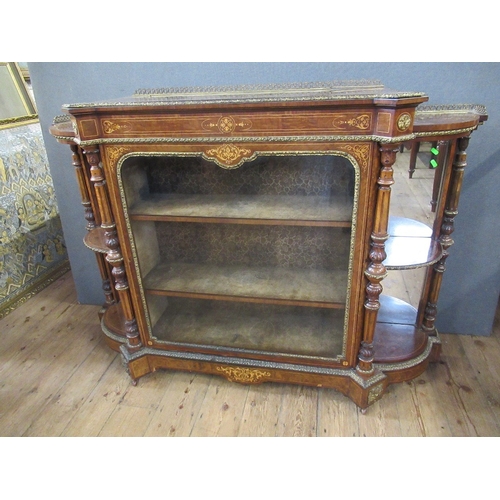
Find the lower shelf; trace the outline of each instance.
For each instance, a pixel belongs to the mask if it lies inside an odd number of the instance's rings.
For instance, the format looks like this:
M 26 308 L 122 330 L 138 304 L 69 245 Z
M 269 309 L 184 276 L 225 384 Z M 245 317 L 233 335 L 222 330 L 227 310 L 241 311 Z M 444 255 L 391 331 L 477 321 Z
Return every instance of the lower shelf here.
M 116 303 L 107 308 L 104 313 L 101 326 L 105 335 L 106 341 L 109 347 L 110 347 L 114 350 L 119 351 L 121 345 L 125 344 L 127 340 L 126 333 L 126 321 L 120 303 Z
M 427 334 L 422 330 L 415 326 L 417 311 L 414 307 L 399 299 L 382 295 L 380 298 L 381 306 L 378 316 L 374 337 L 374 363 L 397 363 L 413 359 L 420 355 L 425 349 L 427 345 Z
M 354 367 L 343 363 L 337 367 L 331 365 L 332 361 L 338 362 L 343 349 L 343 313 L 337 309 L 288 307 L 162 297 L 153 296 L 153 302 L 160 300 L 169 307 L 155 324 L 154 331 L 157 341 L 132 352 L 124 346 L 124 319 L 119 306 L 113 306 L 107 309 L 102 321 L 102 327 L 110 346 L 121 353 L 130 375 L 135 380 L 158 369 L 180 370 L 221 375 L 233 382 L 248 383 L 272 382 L 289 383 L 337 389 L 364 409 L 379 399 L 389 384 L 412 380 L 423 372 L 430 361 L 438 361 L 440 346 L 439 338 L 428 337 L 413 325 L 417 310 L 400 300 L 383 296 L 381 311 L 375 334 L 375 360 L 378 368 L 370 379 L 361 378 Z M 396 318 L 399 323 L 390 323 Z
M 169 305 L 153 327 L 153 335 L 159 343 L 173 343 L 196 347 L 220 348 L 235 351 L 239 350 L 288 356 L 309 356 L 332 359 L 343 355 L 344 310 L 337 309 L 310 308 L 175 298 L 161 298 Z M 374 362 L 381 364 L 399 363 L 417 358 L 427 347 L 427 334 L 415 325 L 417 310 L 402 300 L 382 295 L 380 299 L 381 304 L 374 336 Z M 103 324 L 107 338 L 113 342 L 112 348 L 119 350 L 119 345 L 126 342 L 125 321 L 119 303 L 106 309 Z
M 340 356 L 343 350 L 344 310 L 334 309 L 293 307 L 205 300 L 169 298 L 167 309 L 153 327 L 153 334 L 158 342 L 181 343 L 187 345 L 223 348 L 234 351 L 240 350 L 255 351 L 279 355 L 317 356 L 331 359 Z

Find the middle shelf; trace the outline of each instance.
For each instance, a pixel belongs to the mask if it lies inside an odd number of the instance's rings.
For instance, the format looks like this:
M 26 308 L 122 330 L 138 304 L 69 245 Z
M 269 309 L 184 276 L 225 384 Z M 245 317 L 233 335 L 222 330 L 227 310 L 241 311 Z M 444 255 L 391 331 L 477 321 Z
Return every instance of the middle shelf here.
M 197 263 L 169 262 L 161 262 L 143 279 L 143 285 L 148 292 L 160 295 L 234 301 L 332 308 L 345 308 L 348 274 L 346 270 L 292 269 L 264 266 L 220 265 Z
M 385 245 L 385 249 L 387 256 L 383 263 L 388 270 L 408 269 L 421 267 L 431 265 L 439 260 L 442 254 L 442 248 L 440 243 L 433 236 L 432 229 L 425 224 L 415 220 L 402 217 L 391 216 L 389 219 L 388 232 L 390 236 Z
M 347 196 L 307 196 L 289 195 L 285 196 L 269 195 L 222 195 L 178 194 L 170 193 L 168 194 L 150 194 L 147 199 L 143 199 L 136 202 L 129 212 L 132 219 L 139 220 L 216 223 L 221 222 L 236 224 L 306 225 L 313 226 L 350 227 L 352 214 L 352 199 Z
M 302 305 L 309 305 L 313 307 L 341 307 L 346 298 L 347 268 L 339 269 L 292 269 L 268 266 L 265 259 L 258 266 L 250 267 L 246 264 L 238 265 L 220 265 L 180 262 L 173 260 L 163 261 L 149 270 L 143 281 L 144 286 L 150 293 L 184 296 L 190 294 L 217 298 L 227 297 L 226 300 L 241 300 L 250 301 L 252 297 L 270 303 L 277 301 L 292 301 Z M 431 265 L 443 255 L 440 243 L 432 238 L 432 230 L 423 223 L 400 217 L 391 217 L 389 224 L 390 237 L 386 244 L 387 259 L 383 262 L 387 269 L 394 270 Z M 87 246 L 97 252 L 106 252 L 104 233 L 101 227 L 87 233 L 84 241 Z
M 344 308 L 347 297 L 351 243 L 351 232 L 349 228 L 324 227 L 212 224 L 173 222 L 131 221 L 131 226 L 134 236 L 143 287 L 148 294 L 233 301 L 330 308 Z

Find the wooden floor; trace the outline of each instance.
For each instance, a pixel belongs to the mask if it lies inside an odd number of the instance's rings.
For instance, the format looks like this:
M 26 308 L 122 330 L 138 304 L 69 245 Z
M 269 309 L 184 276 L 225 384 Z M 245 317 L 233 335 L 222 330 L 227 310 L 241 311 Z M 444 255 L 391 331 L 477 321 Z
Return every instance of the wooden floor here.
M 416 380 L 390 387 L 386 395 L 363 415 L 349 399 L 333 390 L 286 385 L 265 384 L 254 386 L 235 384 L 217 376 L 161 371 L 146 376 L 134 387 L 121 363 L 120 356 L 106 347 L 101 335 L 97 315 L 99 306 L 78 305 L 72 275 L 68 273 L 0 321 L 0 436 L 327 436 L 500 436 L 500 308 L 497 313 L 493 334 L 489 337 L 442 334 L 443 352 L 441 359 Z M 425 220 L 428 201 L 430 170 L 418 169 L 413 180 L 408 182 L 405 167 L 399 167 L 395 178 L 403 188 L 417 191 L 414 203 L 421 203 L 420 218 Z M 410 302 L 418 301 L 418 275 L 396 273 L 388 278 L 384 289 L 397 292 Z M 408 205 L 408 196 L 398 203 L 399 192 L 395 190 L 393 200 L 399 212 L 419 210 Z

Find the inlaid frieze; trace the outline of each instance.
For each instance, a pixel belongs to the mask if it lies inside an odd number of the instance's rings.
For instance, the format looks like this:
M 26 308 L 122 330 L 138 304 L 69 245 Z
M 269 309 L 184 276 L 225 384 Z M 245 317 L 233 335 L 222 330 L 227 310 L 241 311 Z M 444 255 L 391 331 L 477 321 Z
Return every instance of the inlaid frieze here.
M 217 114 L 176 116 L 171 114 L 152 117 L 132 116 L 125 118 L 114 116 L 101 119 L 101 125 L 104 137 L 113 137 L 120 138 L 131 137 L 135 138 L 178 137 L 180 133 L 184 139 L 191 137 L 236 137 L 257 136 L 309 135 L 346 134 L 362 135 L 373 133 L 373 111 L 340 113 L 324 110 L 316 113 L 304 111 L 291 113 L 283 112 L 276 112 L 272 114 L 260 113 L 244 113 L 232 115 Z M 85 123 L 85 138 L 92 138 L 94 130 L 90 123 Z

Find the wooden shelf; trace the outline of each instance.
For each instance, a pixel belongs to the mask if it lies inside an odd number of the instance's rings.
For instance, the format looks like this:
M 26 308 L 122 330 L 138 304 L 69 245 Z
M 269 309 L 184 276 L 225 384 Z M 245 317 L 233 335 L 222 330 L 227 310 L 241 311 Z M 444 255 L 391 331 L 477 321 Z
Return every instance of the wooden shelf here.
M 156 266 L 143 280 L 143 285 L 147 292 L 162 295 L 232 301 L 280 304 L 326 308 L 344 308 L 347 288 L 347 271 L 327 271 L 319 269 L 293 269 L 273 267 L 251 267 L 240 265 L 216 265 L 173 262 L 163 262 Z
M 387 257 L 384 263 L 385 267 L 389 270 L 408 269 L 416 268 L 431 265 L 439 260 L 442 254 L 442 249 L 440 243 L 429 238 L 392 237 L 387 241 L 385 246 Z
M 107 308 L 104 314 L 104 324 L 112 333 L 116 335 L 124 338 L 124 342 L 126 339 L 126 320 L 123 314 L 122 308 L 120 304 L 116 303 Z
M 86 247 L 90 249 L 95 252 L 103 253 L 107 253 L 109 250 L 105 243 L 105 231 L 102 227 L 97 227 L 87 233 L 84 237 L 83 241 Z
M 127 338 L 126 320 L 120 303 L 116 303 L 106 309 L 102 318 L 102 328 L 105 335 L 105 339 L 108 346 L 115 351 L 120 352 L 120 346 L 127 343 Z
M 373 344 L 374 346 L 374 363 L 395 363 L 413 359 L 423 352 L 427 345 L 427 334 L 415 325 L 417 310 L 409 304 L 399 299 L 382 295 L 380 298 L 381 306 L 378 315 Z
M 137 202 L 130 210 L 131 218 L 137 220 L 151 220 L 185 222 L 195 222 L 218 223 L 222 222 L 240 224 L 263 224 L 350 227 L 352 215 L 352 200 L 347 197 L 301 196 L 241 195 L 192 195 L 170 194 L 153 194 L 148 199 Z
M 442 254 L 442 248 L 439 242 L 432 238 L 432 229 L 421 222 L 400 217 L 390 217 L 388 230 L 390 237 L 386 242 L 385 247 L 387 257 L 383 263 L 388 270 L 409 269 L 431 265 L 439 260 Z
M 169 299 L 167 309 L 153 328 L 153 335 L 157 341 L 170 342 L 201 346 L 267 352 L 276 355 L 280 354 L 327 357 L 336 357 L 342 353 L 343 344 L 344 310 L 302 308 L 214 301 L 181 299 Z

